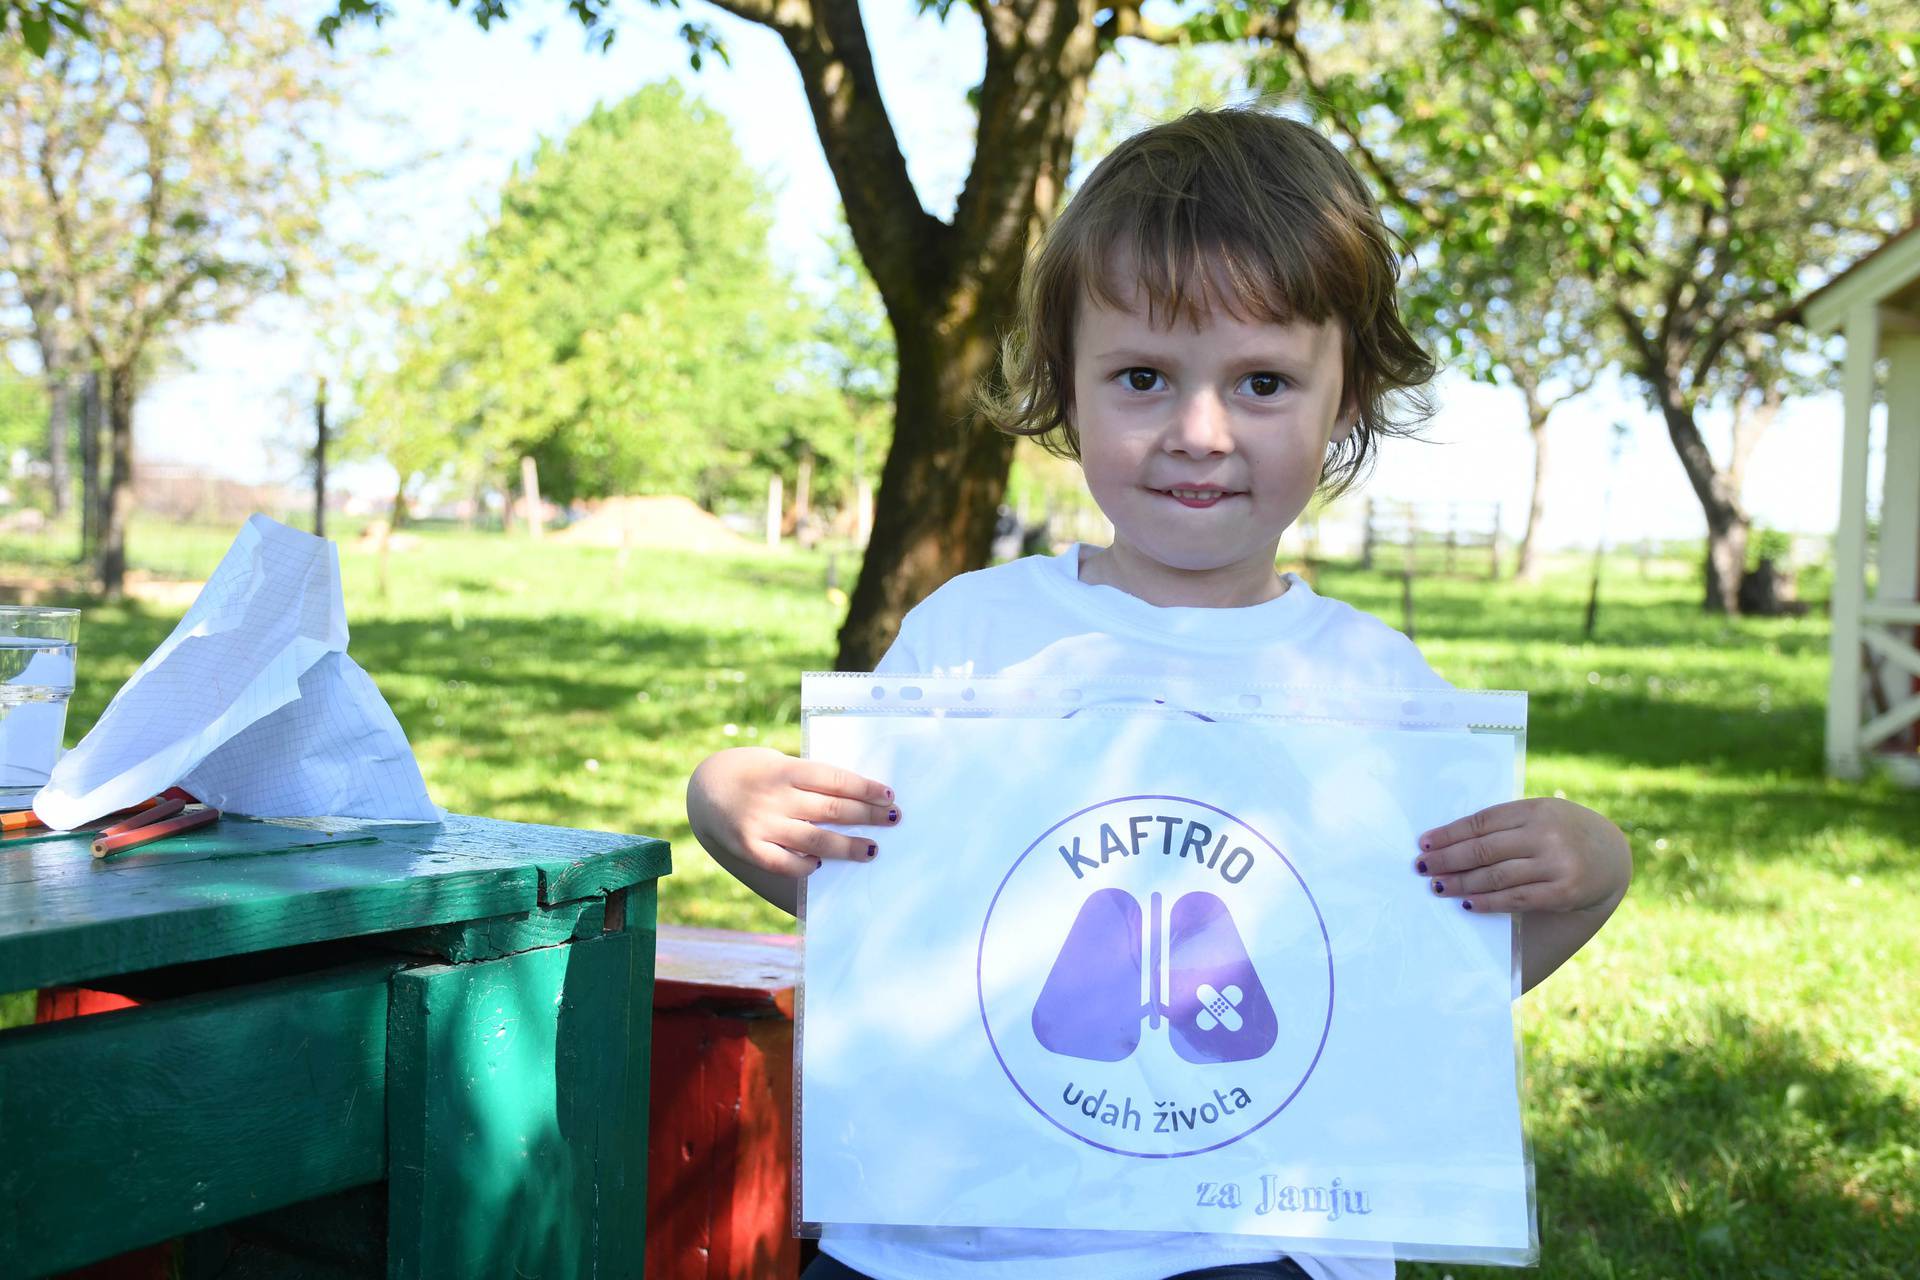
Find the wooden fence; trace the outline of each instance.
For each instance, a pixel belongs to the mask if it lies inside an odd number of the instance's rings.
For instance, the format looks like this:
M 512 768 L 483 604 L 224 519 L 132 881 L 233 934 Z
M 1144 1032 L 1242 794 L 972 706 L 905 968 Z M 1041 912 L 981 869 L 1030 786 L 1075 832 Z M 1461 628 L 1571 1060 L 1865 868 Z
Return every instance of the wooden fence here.
M 1414 502 L 1373 498 L 1367 501 L 1362 558 L 1364 567 L 1397 567 L 1409 575 L 1419 571 L 1455 574 L 1462 563 L 1484 564 L 1487 578 L 1497 579 L 1504 545 L 1500 530 L 1500 503 Z M 1388 552 L 1399 553 L 1388 559 Z

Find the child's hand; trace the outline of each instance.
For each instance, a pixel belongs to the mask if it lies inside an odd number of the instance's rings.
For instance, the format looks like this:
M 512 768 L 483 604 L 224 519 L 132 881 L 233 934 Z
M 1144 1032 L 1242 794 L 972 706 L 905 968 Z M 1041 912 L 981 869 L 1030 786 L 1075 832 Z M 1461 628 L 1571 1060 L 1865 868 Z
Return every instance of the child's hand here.
M 741 748 L 718 751 L 696 768 L 687 785 L 687 812 L 696 838 L 724 867 L 765 898 L 791 911 L 794 905 L 794 881 L 816 869 L 824 858 L 870 861 L 877 853 L 875 842 L 826 830 L 816 823 L 868 826 L 896 825 L 900 815 L 890 788 L 837 767 L 792 757 L 766 748 Z
M 1631 877 L 1631 853 L 1626 837 L 1600 813 L 1558 798 L 1534 798 L 1492 806 L 1421 835 L 1414 869 L 1428 878 L 1432 893 L 1460 900 L 1464 909 L 1489 913 L 1525 913 L 1530 917 L 1521 935 L 1524 985 L 1530 988 L 1568 958 L 1596 932 L 1624 896 Z
M 1433 893 L 1462 900 L 1463 907 L 1486 912 L 1582 911 L 1616 904 L 1626 888 L 1632 866 L 1625 837 L 1614 824 L 1597 812 L 1558 798 L 1536 798 L 1495 805 L 1421 835 L 1416 870 L 1430 878 Z

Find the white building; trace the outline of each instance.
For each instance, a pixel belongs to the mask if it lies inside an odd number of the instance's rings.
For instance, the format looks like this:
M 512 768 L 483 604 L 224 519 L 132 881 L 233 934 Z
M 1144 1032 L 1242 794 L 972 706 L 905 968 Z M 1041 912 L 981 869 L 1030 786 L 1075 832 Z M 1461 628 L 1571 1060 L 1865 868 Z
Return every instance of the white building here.
M 1800 303 L 1794 315 L 1818 336 L 1843 329 L 1847 343 L 1843 371 L 1844 424 L 1839 521 L 1835 542 L 1830 685 L 1825 746 L 1830 773 L 1855 778 L 1872 762 L 1920 786 L 1920 224 L 1913 225 Z M 1883 394 L 1887 411 L 1878 547 L 1869 566 L 1867 534 L 1869 429 L 1874 402 Z M 1883 359 L 1889 370 L 1882 387 L 1876 373 Z

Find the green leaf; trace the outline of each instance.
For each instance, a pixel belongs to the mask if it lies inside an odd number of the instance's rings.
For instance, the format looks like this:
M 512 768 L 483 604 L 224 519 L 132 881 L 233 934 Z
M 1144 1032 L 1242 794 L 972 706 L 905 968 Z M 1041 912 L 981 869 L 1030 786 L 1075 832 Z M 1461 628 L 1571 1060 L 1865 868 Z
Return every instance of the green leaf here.
M 18 14 L 23 41 L 36 56 L 44 57 L 50 48 L 52 25 L 43 12 L 21 10 Z

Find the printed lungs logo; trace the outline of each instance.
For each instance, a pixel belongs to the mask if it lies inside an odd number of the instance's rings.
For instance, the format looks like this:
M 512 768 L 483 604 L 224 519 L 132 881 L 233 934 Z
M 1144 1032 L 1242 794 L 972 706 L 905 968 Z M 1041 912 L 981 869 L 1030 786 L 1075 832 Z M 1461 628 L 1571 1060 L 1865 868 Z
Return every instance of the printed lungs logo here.
M 1128 1156 L 1164 1158 L 1197 1154 L 1233 1143 L 1278 1116 L 1306 1084 L 1325 1045 L 1333 1014 L 1333 969 L 1326 925 L 1302 875 L 1277 845 L 1225 810 L 1186 796 L 1119 797 L 1074 813 L 1046 830 L 1014 859 L 982 923 L 977 968 L 981 1016 L 996 1056 L 1021 1098 L 1052 1125 L 1097 1148 Z
M 1162 976 L 1162 894 L 1150 893 L 1146 978 L 1147 998 L 1142 1004 L 1141 911 L 1138 901 L 1123 888 L 1098 889 L 1083 904 L 1033 1009 L 1033 1029 L 1040 1044 L 1057 1054 L 1110 1063 L 1130 1056 L 1138 1045 L 1142 1020 L 1152 1029 L 1167 1019 L 1175 1052 L 1191 1063 L 1239 1062 L 1262 1057 L 1273 1046 L 1277 1031 L 1276 1017 L 1224 901 L 1208 891 L 1183 894 L 1174 905 L 1168 930 L 1170 954 Z

